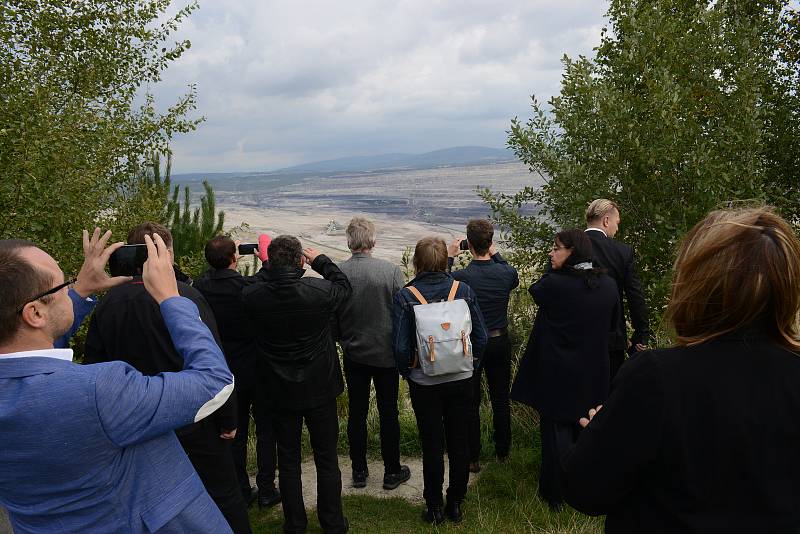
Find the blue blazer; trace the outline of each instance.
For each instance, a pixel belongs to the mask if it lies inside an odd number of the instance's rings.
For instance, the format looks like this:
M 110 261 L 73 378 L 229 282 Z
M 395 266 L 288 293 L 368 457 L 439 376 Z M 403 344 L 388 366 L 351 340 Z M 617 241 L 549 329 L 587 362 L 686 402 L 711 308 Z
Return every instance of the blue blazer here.
M 160 308 L 175 345 L 186 361 L 183 372 L 144 376 L 125 363 L 114 362 L 83 366 L 49 357 L 0 358 L 0 504 L 7 508 L 15 533 L 78 532 L 130 533 L 135 532 L 230 532 L 229 526 L 208 494 L 172 430 L 201 419 L 215 410 L 231 393 L 233 380 L 221 352 L 200 317 L 197 307 L 185 297 L 174 297 L 163 302 Z M 84 314 L 73 295 L 77 323 Z

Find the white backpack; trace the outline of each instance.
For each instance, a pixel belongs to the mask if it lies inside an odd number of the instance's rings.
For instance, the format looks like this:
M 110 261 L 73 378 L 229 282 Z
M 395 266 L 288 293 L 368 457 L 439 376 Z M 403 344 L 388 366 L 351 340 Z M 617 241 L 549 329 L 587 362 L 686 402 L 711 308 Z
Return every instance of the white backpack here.
M 407 288 L 421 304 L 414 305 L 414 311 L 416 326 L 417 356 L 423 372 L 427 376 L 436 376 L 473 371 L 472 345 L 470 338 L 472 327 L 471 315 L 467 302 L 462 299 L 455 300 L 455 295 L 460 282 L 454 280 L 446 301 L 429 303 L 415 287 L 409 285 Z

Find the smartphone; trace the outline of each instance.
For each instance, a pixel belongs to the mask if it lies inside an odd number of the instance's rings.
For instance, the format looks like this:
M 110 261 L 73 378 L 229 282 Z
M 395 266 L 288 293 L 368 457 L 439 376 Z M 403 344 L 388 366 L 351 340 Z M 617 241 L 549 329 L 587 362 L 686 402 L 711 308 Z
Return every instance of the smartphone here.
M 258 247 L 258 243 L 243 243 L 238 245 L 238 255 L 247 255 L 254 254 Z
M 469 250 L 469 248 L 468 241 L 465 239 L 460 241 L 460 245 L 459 246 L 460 250 L 464 251 Z
M 134 276 L 142 274 L 142 267 L 147 258 L 147 248 L 145 244 L 134 244 L 132 245 L 124 245 L 112 253 L 108 263 L 111 276 Z

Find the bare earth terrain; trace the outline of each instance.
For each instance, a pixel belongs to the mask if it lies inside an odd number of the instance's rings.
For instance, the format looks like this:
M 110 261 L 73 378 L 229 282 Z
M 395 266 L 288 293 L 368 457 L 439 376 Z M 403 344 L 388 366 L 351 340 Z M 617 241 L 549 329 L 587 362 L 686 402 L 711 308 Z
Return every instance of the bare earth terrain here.
M 514 193 L 526 186 L 537 186 L 540 182 L 519 162 L 493 165 L 366 173 L 331 176 L 308 177 L 295 183 L 267 185 L 263 182 L 237 180 L 234 188 L 222 182 L 214 183 L 218 206 L 226 212 L 226 228 L 246 223 L 251 227 L 241 237 L 253 240 L 259 233 L 296 235 L 305 244 L 319 249 L 336 261 L 349 257 L 344 231 L 326 232 L 329 222 L 335 221 L 344 227 L 353 216 L 364 216 L 376 222 L 378 239 L 374 255 L 398 264 L 405 249 L 413 246 L 422 236 L 439 235 L 448 241 L 463 234 L 466 221 L 473 217 L 489 216 L 488 206 L 477 196 L 476 187 L 488 187 L 496 192 Z

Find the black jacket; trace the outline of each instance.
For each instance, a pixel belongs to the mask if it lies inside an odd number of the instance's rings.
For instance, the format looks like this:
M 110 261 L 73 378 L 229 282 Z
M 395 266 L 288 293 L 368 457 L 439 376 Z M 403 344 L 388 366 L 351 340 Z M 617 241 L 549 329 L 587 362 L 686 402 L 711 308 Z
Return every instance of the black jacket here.
M 606 514 L 607 533 L 800 533 L 800 463 L 797 458 L 800 441 L 800 355 L 779 346 L 758 329 L 745 329 L 696 346 L 647 351 L 636 355 L 620 369 L 604 407 L 583 431 L 566 463 L 566 499 L 574 508 L 593 515 Z
M 162 317 L 158 303 L 148 294 L 140 277 L 135 277 L 131 282 L 112 288 L 98 303 L 90 322 L 85 348 L 84 363 L 89 364 L 118 360 L 126 362 L 143 374 L 152 376 L 164 372 L 177 372 L 183 370 L 184 360 L 176 350 Z M 201 320 L 207 325 L 218 344 L 220 340 L 214 316 L 207 302 L 198 291 L 182 282 L 177 282 L 179 295 L 189 298 L 198 308 Z M 217 427 L 226 431 L 237 427 L 235 395 L 231 395 L 228 401 L 211 416 Z M 178 431 L 179 435 L 192 429 L 186 427 Z
M 215 316 L 225 356 L 231 370 L 236 375 L 251 373 L 255 372 L 256 353 L 255 332 L 251 326 L 242 301 L 242 289 L 254 282 L 253 277 L 245 277 L 235 270 L 225 268 L 223 269 L 210 269 L 194 282 L 193 286 L 204 296 Z
M 612 277 L 617 285 L 620 303 L 618 314 L 619 318 L 615 335 L 609 341 L 609 351 L 619 351 L 628 349 L 624 304 L 626 300 L 634 332 L 630 340 L 633 345 L 640 343 L 644 345 L 648 345 L 650 336 L 647 307 L 635 266 L 633 249 L 628 245 L 607 237 L 602 231 L 590 230 L 586 232 L 592 243 L 592 261 L 595 268 L 605 269 L 608 275 Z
M 259 372 L 265 383 L 267 409 L 275 411 L 300 411 L 319 406 L 338 396 L 344 388 L 338 355 L 331 332 L 331 325 L 337 309 L 351 294 L 351 287 L 347 278 L 329 258 L 320 254 L 311 267 L 325 278 L 303 278 L 303 269 L 271 266 L 263 274 L 265 280 L 246 287 L 243 291 L 243 299 L 248 316 L 255 327 L 259 361 Z
M 616 287 L 612 279 L 606 275 L 598 275 L 596 288 L 589 288 L 582 276 L 569 273 L 566 268 L 546 273 L 528 289 L 539 309 L 511 391 L 511 398 L 534 407 L 546 417 L 560 421 L 574 423 L 591 408 L 603 402 L 609 391 L 609 374 L 608 341 L 609 333 L 615 330 L 619 304 Z

